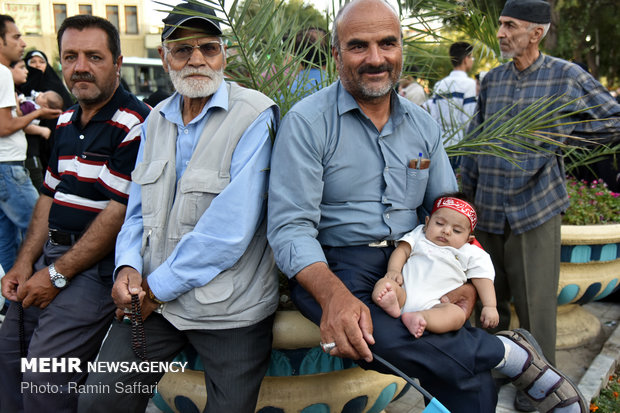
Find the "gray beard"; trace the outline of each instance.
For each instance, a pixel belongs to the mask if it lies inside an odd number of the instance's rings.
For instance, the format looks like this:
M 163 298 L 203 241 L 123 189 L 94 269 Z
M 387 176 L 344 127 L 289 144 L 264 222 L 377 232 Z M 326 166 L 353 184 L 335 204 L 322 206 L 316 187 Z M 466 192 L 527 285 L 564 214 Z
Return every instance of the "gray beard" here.
M 500 51 L 501 58 L 507 60 L 513 59 L 515 57 L 515 53 L 511 51 L 507 52 Z
M 169 73 L 171 81 L 176 91 L 182 96 L 190 98 L 199 98 L 211 96 L 216 92 L 223 80 L 223 70 L 216 71 L 209 68 L 197 69 L 189 67 L 185 67 L 177 72 L 169 67 Z M 185 76 L 196 73 L 210 77 L 208 79 L 190 79 Z

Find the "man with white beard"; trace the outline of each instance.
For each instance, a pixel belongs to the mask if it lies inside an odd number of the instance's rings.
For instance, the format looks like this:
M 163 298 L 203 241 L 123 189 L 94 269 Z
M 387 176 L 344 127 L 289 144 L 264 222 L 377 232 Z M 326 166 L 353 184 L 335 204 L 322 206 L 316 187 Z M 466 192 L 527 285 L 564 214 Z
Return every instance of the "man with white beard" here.
M 165 26 L 159 51 L 165 70 L 169 73 L 176 92 L 155 107 L 143 125 L 142 139 L 133 178 L 126 218 L 117 240 L 115 282 L 112 293 L 119 321 L 127 315 L 133 323 L 114 322 L 99 353 L 98 362 L 169 361 L 189 343 L 195 348 L 203 363 L 207 398 L 205 412 L 254 412 L 261 381 L 268 367 L 272 338 L 272 324 L 278 296 L 278 282 L 272 254 L 265 236 L 265 204 L 271 148 L 269 129 L 275 127 L 279 116 L 277 106 L 261 93 L 222 81 L 226 61 L 222 33 L 211 9 L 196 3 L 180 3 L 164 20 Z M 80 395 L 79 412 L 144 411 L 151 395 L 113 391 L 117 382 L 153 387 L 165 372 L 126 372 L 90 372 L 87 384 L 102 384 L 111 391 Z

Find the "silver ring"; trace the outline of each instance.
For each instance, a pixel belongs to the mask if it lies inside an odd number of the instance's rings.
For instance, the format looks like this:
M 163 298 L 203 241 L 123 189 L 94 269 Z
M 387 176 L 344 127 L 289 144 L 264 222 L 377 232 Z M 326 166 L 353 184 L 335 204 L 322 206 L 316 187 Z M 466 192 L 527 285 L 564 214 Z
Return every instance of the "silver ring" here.
M 324 343 L 320 342 L 320 345 L 323 351 L 324 352 L 328 354 L 335 348 L 336 348 L 336 343 L 334 342 L 328 343 Z

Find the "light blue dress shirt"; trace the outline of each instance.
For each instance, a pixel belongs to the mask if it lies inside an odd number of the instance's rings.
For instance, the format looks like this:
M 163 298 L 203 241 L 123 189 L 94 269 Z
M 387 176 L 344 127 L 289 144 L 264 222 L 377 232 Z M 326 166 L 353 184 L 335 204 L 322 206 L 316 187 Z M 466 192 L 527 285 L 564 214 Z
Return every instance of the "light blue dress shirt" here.
M 456 180 L 441 141 L 440 129 L 426 111 L 392 92 L 390 118 L 381 131 L 365 116 L 352 96 L 337 82 L 306 98 L 294 106 L 284 118 L 276 138 L 271 169 L 268 215 L 268 237 L 280 269 L 291 278 L 311 263 L 326 262 L 321 246 L 346 246 L 363 245 L 380 240 L 396 240 L 419 224 L 417 209 L 422 206 L 430 212 L 435 197 L 457 189 Z M 420 157 L 431 160 L 428 169 L 410 169 L 410 162 Z
M 160 300 L 170 301 L 192 289 L 206 284 L 221 272 L 231 267 L 244 253 L 265 213 L 265 196 L 267 189 L 271 144 L 268 127 L 275 124 L 276 111 L 271 107 L 265 111 L 250 125 L 241 138 L 232 156 L 230 183 L 212 202 L 192 231 L 184 235 L 170 256 L 148 276 L 149 287 Z M 212 109 L 216 107 L 228 110 L 228 93 L 224 81 L 199 115 L 185 126 L 180 111 L 183 97 L 175 93 L 161 109 L 162 116 L 177 125 L 177 138 L 176 153 L 177 182 L 185 170 Z M 142 258 L 140 254 L 143 227 L 141 189 L 138 184 L 132 183 L 125 221 L 117 239 L 116 248 L 116 267 L 131 266 L 141 273 L 143 268 Z M 142 162 L 144 142 L 148 140 L 145 123 L 142 128 L 142 138 L 136 163 Z
M 291 94 L 300 98 L 306 97 L 322 88 L 324 82 L 327 78 L 327 74 L 318 68 L 312 67 L 301 70 L 293 81 L 290 88 Z

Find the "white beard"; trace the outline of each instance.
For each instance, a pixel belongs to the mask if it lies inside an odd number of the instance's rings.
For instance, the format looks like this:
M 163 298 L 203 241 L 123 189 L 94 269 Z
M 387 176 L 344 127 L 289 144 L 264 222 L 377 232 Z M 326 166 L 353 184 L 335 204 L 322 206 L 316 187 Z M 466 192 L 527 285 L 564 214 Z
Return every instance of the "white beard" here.
M 508 51 L 506 52 L 500 51 L 501 58 L 507 60 L 514 58 L 516 54 L 514 51 Z
M 169 68 L 169 73 L 171 81 L 176 91 L 184 97 L 195 98 L 207 97 L 213 95 L 218 89 L 224 78 L 223 69 L 216 71 L 210 68 L 197 69 L 187 66 L 178 71 Z M 186 78 L 194 74 L 198 74 L 207 77 L 199 79 Z

